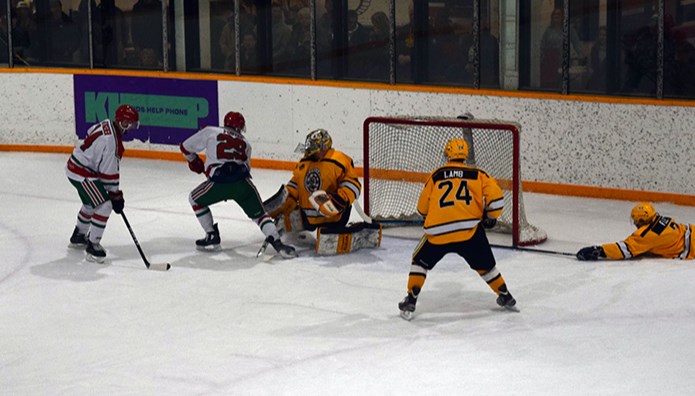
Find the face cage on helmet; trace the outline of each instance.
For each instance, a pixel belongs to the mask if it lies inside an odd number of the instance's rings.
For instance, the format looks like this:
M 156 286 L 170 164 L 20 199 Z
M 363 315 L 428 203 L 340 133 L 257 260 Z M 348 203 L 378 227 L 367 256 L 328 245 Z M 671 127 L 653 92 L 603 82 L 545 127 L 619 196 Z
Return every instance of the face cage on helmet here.
M 124 120 L 117 120 L 118 125 L 119 127 L 122 131 L 124 133 L 134 129 L 138 129 L 139 127 L 139 121 L 135 121 L 135 122 L 128 120 L 122 119 Z

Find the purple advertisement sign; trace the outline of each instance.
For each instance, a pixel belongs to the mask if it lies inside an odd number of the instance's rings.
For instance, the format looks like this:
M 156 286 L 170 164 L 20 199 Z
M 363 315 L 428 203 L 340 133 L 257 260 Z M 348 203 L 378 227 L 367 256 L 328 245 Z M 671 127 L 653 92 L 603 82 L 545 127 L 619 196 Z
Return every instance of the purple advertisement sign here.
M 177 145 L 197 131 L 202 125 L 219 125 L 217 81 L 186 80 L 180 79 L 117 76 L 74 75 L 74 82 L 76 133 L 79 138 L 84 138 L 89 127 L 106 118 L 112 119 L 118 106 L 122 104 L 130 104 L 138 110 L 140 118 L 140 128 L 125 135 L 123 140 L 131 140 L 135 139 L 152 143 Z

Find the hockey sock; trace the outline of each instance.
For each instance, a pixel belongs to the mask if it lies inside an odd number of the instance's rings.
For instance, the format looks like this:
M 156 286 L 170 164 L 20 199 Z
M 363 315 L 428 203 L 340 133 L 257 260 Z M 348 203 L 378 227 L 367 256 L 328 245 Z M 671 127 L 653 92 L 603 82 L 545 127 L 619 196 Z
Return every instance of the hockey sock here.
M 476 270 L 480 275 L 486 282 L 491 289 L 497 294 L 507 294 L 507 289 L 505 281 L 498 269 L 497 270 L 496 266 L 491 269 L 487 271 L 485 270 Z
M 78 214 L 77 219 L 76 226 L 79 232 L 86 235 L 88 233 L 91 221 L 94 211 L 92 207 L 85 205 L 83 205 Z
M 112 209 L 111 202 L 107 201 L 95 208 L 90 221 L 89 240 L 93 243 L 99 243 L 102 237 Z
M 419 294 L 420 291 L 425 283 L 427 271 L 426 269 L 418 265 L 412 264 L 409 275 L 407 288 L 409 293 L 415 295 Z
M 277 229 L 272 219 L 269 215 L 265 214 L 260 217 L 253 220 L 259 227 L 263 233 L 266 237 L 271 236 L 276 240 L 280 239 Z

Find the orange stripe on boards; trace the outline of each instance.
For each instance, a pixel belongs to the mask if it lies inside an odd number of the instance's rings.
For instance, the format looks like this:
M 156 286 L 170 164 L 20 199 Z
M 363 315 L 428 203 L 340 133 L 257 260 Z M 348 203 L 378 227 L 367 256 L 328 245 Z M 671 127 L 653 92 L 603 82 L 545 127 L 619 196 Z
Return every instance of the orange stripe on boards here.
M 529 181 L 522 181 L 522 188 L 524 192 L 532 192 L 556 195 L 621 200 L 632 201 L 669 202 L 680 205 L 695 206 L 695 196 L 682 194 L 621 189 L 605 187 L 586 186 Z
M 522 181 L 523 191 L 556 195 L 633 201 L 668 202 L 680 205 L 695 206 L 695 195 L 690 195 L 671 193 L 621 189 L 614 188 L 576 185 L 529 181 Z M 71 153 L 74 148 L 69 146 L 30 145 L 24 144 L 0 144 L 0 151 L 55 153 Z M 400 180 L 411 182 L 424 183 L 428 174 L 416 172 L 407 172 L 379 169 L 371 169 L 370 178 L 380 178 L 390 180 Z M 127 149 L 125 153 L 126 157 L 176 161 L 186 161 L 181 152 L 154 151 L 139 149 Z M 265 159 L 251 159 L 252 168 L 259 168 L 290 171 L 294 169 L 296 162 Z M 497 180 L 501 187 L 509 189 L 510 180 Z M 363 168 L 356 168 L 359 177 L 363 177 Z
M 397 84 L 382 83 L 326 80 L 312 80 L 308 78 L 297 78 L 262 76 L 241 76 L 219 73 L 176 72 L 106 69 L 53 68 L 35 67 L 17 67 L 13 68 L 0 68 L 0 73 L 25 73 L 64 74 L 104 75 L 197 80 L 235 81 L 257 83 L 314 86 L 360 89 L 455 94 L 552 100 L 591 102 L 621 104 L 695 107 L 695 100 L 636 98 L 575 94 L 567 95 L 552 93 L 525 91 L 512 91 L 469 88 L 465 87 Z

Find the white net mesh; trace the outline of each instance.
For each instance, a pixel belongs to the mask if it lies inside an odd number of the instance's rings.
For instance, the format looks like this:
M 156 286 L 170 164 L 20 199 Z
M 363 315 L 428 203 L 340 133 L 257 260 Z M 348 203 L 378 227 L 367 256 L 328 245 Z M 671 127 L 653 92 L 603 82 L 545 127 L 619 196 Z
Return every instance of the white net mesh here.
M 519 171 L 515 180 L 514 143 L 518 144 L 518 126 L 510 122 L 478 120 L 465 121 L 455 119 L 422 117 L 372 118 L 365 121 L 365 197 L 369 215 L 375 220 L 385 222 L 416 222 L 422 220 L 416 210 L 417 202 L 424 183 L 430 172 L 447 162 L 443 150 L 447 142 L 453 138 L 465 138 L 469 145 L 468 164 L 482 169 L 495 178 L 503 190 L 505 203 L 503 211 L 493 231 L 512 233 L 514 220 L 513 205 L 518 204 L 518 227 L 517 244 L 524 245 L 540 243 L 548 237 L 544 231 L 528 223 L 524 208 Z M 517 183 L 519 196 L 514 197 L 512 183 Z

